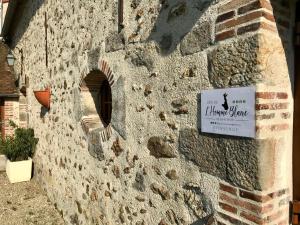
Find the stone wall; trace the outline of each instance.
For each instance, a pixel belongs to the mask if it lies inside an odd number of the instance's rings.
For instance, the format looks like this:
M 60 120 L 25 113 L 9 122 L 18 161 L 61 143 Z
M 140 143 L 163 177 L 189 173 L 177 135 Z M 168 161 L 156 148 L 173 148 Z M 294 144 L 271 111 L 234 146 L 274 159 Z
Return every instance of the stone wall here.
M 28 108 L 26 94 L 21 93 L 19 99 L 19 111 L 18 122 L 19 126 L 23 128 L 27 128 L 28 122 Z
M 155 1 L 133 0 L 124 4 L 124 28 L 118 33 L 118 1 L 49 1 L 23 2 L 23 12 L 16 12 L 20 19 L 14 22 L 11 33 L 11 45 L 23 50 L 23 62 L 22 73 L 28 77 L 27 95 L 29 126 L 34 128 L 39 141 L 35 158 L 35 175 L 68 224 L 216 224 L 271 224 L 283 221 L 287 224 L 286 202 L 281 204 L 281 196 L 288 200 L 291 192 L 291 159 L 292 101 L 290 73 L 286 60 L 290 55 L 290 36 L 283 38 L 276 30 L 292 28 L 286 22 L 282 28 L 273 15 L 273 3 L 285 13 L 287 5 L 265 1 L 217 1 L 201 0 L 183 1 L 171 0 Z M 257 89 L 257 139 L 238 138 L 200 133 L 200 90 L 224 87 L 256 85 Z M 111 84 L 113 109 L 111 123 L 104 127 L 95 110 L 96 102 L 82 81 L 94 71 L 105 76 Z M 51 87 L 51 107 L 49 111 L 41 107 L 34 97 L 33 90 L 42 89 Z M 272 210 L 265 210 L 264 196 L 272 196 Z M 18 63 L 15 69 L 20 72 L 21 68 Z M 241 205 L 245 201 L 249 201 L 247 205 Z M 274 213 L 281 215 L 272 217 Z
M 19 105 L 18 98 L 5 98 L 4 101 L 4 132 L 5 136 L 10 136 L 14 134 L 14 130 L 12 126 L 10 126 L 10 121 L 12 121 L 16 123 L 17 124 L 19 124 Z

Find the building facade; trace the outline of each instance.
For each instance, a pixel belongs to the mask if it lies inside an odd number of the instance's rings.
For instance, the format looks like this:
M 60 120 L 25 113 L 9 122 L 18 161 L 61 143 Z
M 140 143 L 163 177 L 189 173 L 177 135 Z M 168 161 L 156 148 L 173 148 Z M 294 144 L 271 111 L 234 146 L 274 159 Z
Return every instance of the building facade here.
M 10 120 L 18 123 L 20 126 L 25 127 L 27 126 L 27 108 L 25 99 L 26 93 L 26 88 L 18 88 L 19 79 L 16 75 L 14 70 L 8 63 L 8 54 L 10 53 L 10 49 L 4 42 L 1 37 L 0 46 L 0 137 L 4 138 L 7 136 L 13 135 L 13 129 L 9 123 Z M 0 3 L 0 9 L 1 13 L 0 17 L 0 29 L 1 31 L 8 6 L 9 0 L 2 0 Z
M 119 1 L 98 0 L 88 1 L 63 1 L 49 0 L 27 1 L 10 0 L 2 34 L 17 59 L 14 70 L 26 92 L 24 99 L 28 108 L 28 125 L 34 129 L 39 141 L 34 159 L 35 176 L 68 224 L 130 224 L 139 225 L 192 224 L 289 224 L 289 204 L 295 194 L 292 172 L 295 70 L 294 63 L 294 31 L 296 18 L 296 1 L 266 0 L 165 0 L 147 1 L 143 0 Z M 201 131 L 201 92 L 205 90 L 249 86 L 256 88 L 255 113 L 255 139 L 205 133 Z M 50 109 L 41 106 L 35 98 L 33 90 L 51 89 Z

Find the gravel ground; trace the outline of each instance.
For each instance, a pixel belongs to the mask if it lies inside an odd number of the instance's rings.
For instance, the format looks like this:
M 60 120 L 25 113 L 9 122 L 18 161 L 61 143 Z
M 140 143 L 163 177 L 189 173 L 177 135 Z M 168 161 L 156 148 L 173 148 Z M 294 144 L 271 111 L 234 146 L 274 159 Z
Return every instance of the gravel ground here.
M 63 220 L 45 194 L 35 181 L 25 182 L 13 184 L 10 184 L 5 173 L 0 172 L 0 225 L 64 225 Z

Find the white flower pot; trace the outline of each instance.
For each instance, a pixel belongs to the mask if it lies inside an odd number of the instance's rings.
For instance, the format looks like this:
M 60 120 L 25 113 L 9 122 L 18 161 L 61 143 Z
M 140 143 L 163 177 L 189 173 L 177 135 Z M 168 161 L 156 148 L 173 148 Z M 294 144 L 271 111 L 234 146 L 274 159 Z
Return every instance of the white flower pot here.
M 15 162 L 11 162 L 10 160 L 7 160 L 6 167 L 6 173 L 10 182 L 11 183 L 15 183 L 19 182 L 28 181 L 31 179 L 32 169 L 32 159 L 30 158 L 27 160 Z
M 0 172 L 3 171 L 7 170 L 6 169 L 6 163 L 7 159 L 5 155 L 0 155 Z

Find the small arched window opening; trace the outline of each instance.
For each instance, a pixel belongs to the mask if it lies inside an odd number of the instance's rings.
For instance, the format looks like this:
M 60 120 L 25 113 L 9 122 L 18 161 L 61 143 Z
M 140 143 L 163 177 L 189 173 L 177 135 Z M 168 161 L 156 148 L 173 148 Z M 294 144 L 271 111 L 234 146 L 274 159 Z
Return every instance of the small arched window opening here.
M 81 85 L 81 93 L 84 103 L 84 115 L 85 125 L 87 130 L 94 129 L 99 126 L 100 123 L 104 127 L 108 127 L 111 121 L 112 107 L 112 93 L 110 84 L 107 77 L 103 72 L 99 71 L 92 71 L 85 77 Z
M 105 126 L 106 126 L 111 123 L 112 105 L 112 99 L 111 88 L 109 83 L 107 79 L 105 79 L 102 83 L 99 93 L 99 100 L 100 106 L 99 104 L 100 110 L 100 116 Z

